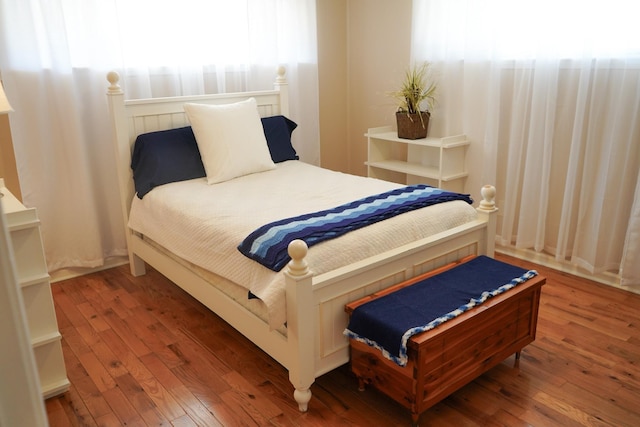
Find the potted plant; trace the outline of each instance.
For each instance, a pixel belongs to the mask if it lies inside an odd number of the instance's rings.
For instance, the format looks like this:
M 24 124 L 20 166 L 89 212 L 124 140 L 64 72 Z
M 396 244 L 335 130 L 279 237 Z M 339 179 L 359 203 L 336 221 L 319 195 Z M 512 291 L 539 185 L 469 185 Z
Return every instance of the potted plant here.
M 398 109 L 396 114 L 398 133 L 398 138 L 413 139 L 418 139 L 426 137 L 428 129 L 430 114 L 435 103 L 435 96 L 437 85 L 433 80 L 430 71 L 430 63 L 426 62 L 410 67 L 406 72 L 401 87 L 398 91 L 392 92 L 392 96 L 398 100 Z

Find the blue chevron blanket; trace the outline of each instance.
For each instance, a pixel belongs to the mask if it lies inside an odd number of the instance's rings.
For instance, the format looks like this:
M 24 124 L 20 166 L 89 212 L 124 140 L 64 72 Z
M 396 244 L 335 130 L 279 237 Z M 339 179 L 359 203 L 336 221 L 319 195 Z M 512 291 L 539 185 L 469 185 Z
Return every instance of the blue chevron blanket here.
M 408 361 L 407 352 L 407 343 L 412 336 L 432 329 L 460 315 L 474 307 L 534 277 L 538 274 L 535 270 L 528 270 L 483 256 L 478 256 L 472 260 L 446 271 L 359 306 L 353 311 L 348 327 L 344 330 L 345 335 L 364 343 L 381 351 L 383 356 L 401 366 L 406 366 Z
M 252 232 L 238 247 L 241 253 L 274 271 L 280 271 L 290 260 L 287 250 L 289 242 L 295 239 L 301 239 L 310 247 L 316 244 L 345 234 L 349 232 L 412 210 L 448 201 L 463 200 L 470 204 L 474 202 L 469 195 L 450 192 L 437 188 L 419 184 L 397 189 L 351 202 L 331 209 L 280 220 L 263 226 Z

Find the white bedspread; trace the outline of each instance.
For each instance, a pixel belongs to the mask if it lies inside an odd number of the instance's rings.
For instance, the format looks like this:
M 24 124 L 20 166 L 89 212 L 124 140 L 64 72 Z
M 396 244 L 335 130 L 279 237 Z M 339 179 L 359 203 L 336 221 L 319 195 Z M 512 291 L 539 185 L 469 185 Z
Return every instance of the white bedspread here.
M 284 218 L 326 209 L 402 186 L 390 182 L 339 173 L 309 165 L 299 161 L 288 161 L 277 165 L 277 169 L 241 177 L 215 185 L 207 185 L 205 178 L 168 184 L 155 188 L 142 199 L 134 198 L 130 215 L 129 226 L 185 259 L 245 287 L 261 299 L 267 305 L 270 326 L 277 329 L 287 320 L 284 293 L 284 274 L 273 272 L 241 254 L 237 249 L 238 244 L 251 232 L 264 224 Z M 316 275 L 462 224 L 477 218 L 475 209 L 463 201 L 454 201 L 406 213 L 311 247 L 306 261 Z

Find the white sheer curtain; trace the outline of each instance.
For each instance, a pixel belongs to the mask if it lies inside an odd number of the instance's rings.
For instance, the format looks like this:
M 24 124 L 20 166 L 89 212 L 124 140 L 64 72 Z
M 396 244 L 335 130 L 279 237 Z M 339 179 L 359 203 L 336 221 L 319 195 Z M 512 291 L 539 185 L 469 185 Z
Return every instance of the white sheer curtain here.
M 126 254 L 126 245 L 119 207 L 114 158 L 105 96 L 107 71 L 114 69 L 120 72 L 127 98 L 133 98 L 228 92 L 273 88 L 277 66 L 285 64 L 290 85 L 290 116 L 300 125 L 294 134 L 294 143 L 302 159 L 310 163 L 319 164 L 318 107 L 315 0 L 172 0 L 0 0 L 0 68 L 7 93 L 15 110 L 10 119 L 23 198 L 26 205 L 37 207 L 41 221 L 46 254 L 50 270 L 68 267 L 94 267 L 102 265 L 107 257 Z
M 480 145 L 483 159 L 482 182 L 496 183 L 501 212 L 498 230 L 500 244 L 550 253 L 559 261 L 572 263 L 592 273 L 607 271 L 620 272 L 622 285 L 640 293 L 640 219 L 640 28 L 635 21 L 640 12 L 638 2 L 613 0 L 604 4 L 598 1 L 426 0 L 415 0 L 412 45 L 413 59 L 432 61 L 440 80 L 439 105 L 433 122 L 444 132 L 465 132 Z

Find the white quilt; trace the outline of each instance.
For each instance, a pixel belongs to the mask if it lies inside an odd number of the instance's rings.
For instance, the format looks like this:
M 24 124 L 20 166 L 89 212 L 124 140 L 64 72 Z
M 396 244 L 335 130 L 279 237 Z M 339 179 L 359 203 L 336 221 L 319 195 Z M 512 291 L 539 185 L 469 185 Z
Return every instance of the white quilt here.
M 238 244 L 250 233 L 262 225 L 285 218 L 331 208 L 360 198 L 390 190 L 401 185 L 374 179 L 344 174 L 320 168 L 298 161 L 289 161 L 278 164 L 276 169 L 245 176 L 209 186 L 204 178 L 168 184 L 155 188 L 142 199 L 134 198 L 128 223 L 132 229 L 147 236 L 182 258 L 245 287 L 263 301 L 267 307 L 271 328 L 278 328 L 286 322 L 286 310 L 284 292 L 284 274 L 274 272 L 241 254 L 237 249 Z M 350 232 L 344 236 L 318 244 L 310 248 L 307 261 L 314 274 L 320 274 L 465 223 L 477 218 L 475 209 L 463 201 L 453 201 L 417 210 Z

